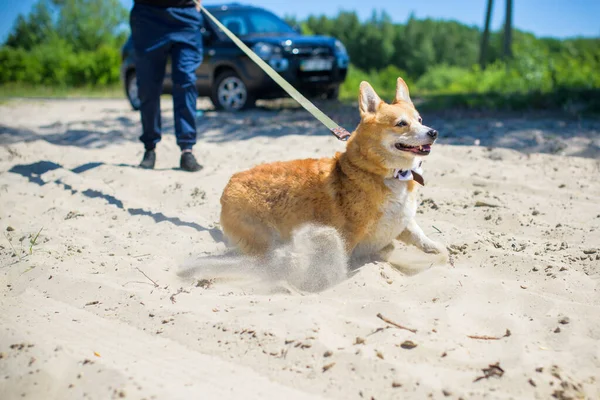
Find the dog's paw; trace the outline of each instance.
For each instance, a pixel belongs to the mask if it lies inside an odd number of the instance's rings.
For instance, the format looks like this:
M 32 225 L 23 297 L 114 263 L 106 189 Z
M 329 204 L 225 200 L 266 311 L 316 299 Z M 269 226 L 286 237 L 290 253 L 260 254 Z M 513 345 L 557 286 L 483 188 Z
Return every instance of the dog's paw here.
M 448 263 L 453 266 L 453 260 L 451 255 L 447 249 L 443 244 L 436 242 L 432 241 L 429 245 L 424 247 L 423 252 L 430 254 L 436 254 L 443 258 L 443 263 Z
M 447 251 L 446 247 L 442 244 L 437 242 L 431 241 L 430 242 L 426 244 L 423 248 L 423 252 L 430 254 L 442 254 L 447 253 Z

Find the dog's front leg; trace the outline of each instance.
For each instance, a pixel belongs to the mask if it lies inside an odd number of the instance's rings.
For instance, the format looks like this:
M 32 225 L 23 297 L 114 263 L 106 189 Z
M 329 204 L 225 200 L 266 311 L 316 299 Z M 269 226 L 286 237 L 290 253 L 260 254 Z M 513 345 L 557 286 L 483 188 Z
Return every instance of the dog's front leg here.
M 409 245 L 414 245 L 425 253 L 442 254 L 447 254 L 447 251 L 444 245 L 429 239 L 418 225 L 414 219 L 412 219 L 404 230 L 396 239 L 399 240 Z

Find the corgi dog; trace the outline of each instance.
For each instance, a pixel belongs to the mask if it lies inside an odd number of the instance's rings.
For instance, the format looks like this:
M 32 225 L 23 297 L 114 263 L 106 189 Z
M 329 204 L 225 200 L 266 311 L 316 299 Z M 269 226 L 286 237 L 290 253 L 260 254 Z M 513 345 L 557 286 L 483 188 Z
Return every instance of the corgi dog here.
M 276 241 L 286 242 L 291 240 L 293 232 L 306 224 L 314 224 L 334 228 L 342 239 L 347 256 L 351 258 L 378 255 L 385 257 L 396 240 L 415 246 L 424 252 L 447 255 L 445 247 L 427 237 L 415 220 L 418 184 L 423 184 L 421 165 L 423 158 L 430 154 L 431 148 L 438 136 L 438 132 L 424 124 L 409 95 L 409 90 L 403 78 L 398 78 L 394 102 L 389 104 L 381 100 L 369 83 L 361 82 L 359 98 L 360 123 L 347 142 L 346 149 L 330 158 L 296 160 L 259 165 L 249 170 L 234 174 L 224 189 L 221 199 L 221 227 L 228 240 L 246 255 L 263 257 Z

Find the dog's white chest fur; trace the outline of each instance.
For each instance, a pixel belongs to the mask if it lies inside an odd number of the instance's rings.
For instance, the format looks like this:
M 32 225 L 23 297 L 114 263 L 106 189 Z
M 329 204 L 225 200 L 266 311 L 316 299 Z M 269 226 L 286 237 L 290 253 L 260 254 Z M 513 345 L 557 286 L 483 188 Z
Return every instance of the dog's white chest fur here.
M 391 191 L 389 196 L 381 207 L 382 216 L 370 233 L 355 249 L 355 255 L 359 256 L 372 254 L 379 251 L 389 244 L 404 231 L 411 219 L 415 218 L 416 212 L 416 193 L 408 191 L 408 181 L 403 181 L 393 178 L 385 179 L 385 183 Z

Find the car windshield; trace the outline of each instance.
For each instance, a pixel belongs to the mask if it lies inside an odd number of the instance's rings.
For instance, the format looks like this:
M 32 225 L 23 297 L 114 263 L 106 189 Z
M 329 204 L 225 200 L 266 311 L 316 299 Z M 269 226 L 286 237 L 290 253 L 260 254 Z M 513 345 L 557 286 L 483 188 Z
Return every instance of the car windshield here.
M 276 36 L 284 34 L 292 34 L 297 33 L 286 22 L 272 13 L 259 9 L 249 9 L 237 10 L 220 10 L 214 13 L 215 17 L 224 25 L 237 36 L 245 37 L 252 36 Z

